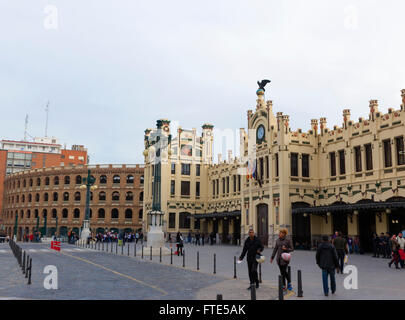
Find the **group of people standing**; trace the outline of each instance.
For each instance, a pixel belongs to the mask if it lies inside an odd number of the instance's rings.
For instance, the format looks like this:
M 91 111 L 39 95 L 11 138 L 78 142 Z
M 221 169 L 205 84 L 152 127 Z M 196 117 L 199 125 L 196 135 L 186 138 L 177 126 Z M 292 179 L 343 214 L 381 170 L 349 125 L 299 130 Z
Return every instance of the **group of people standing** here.
M 381 233 L 379 237 L 375 232 L 372 237 L 373 237 L 372 241 L 373 245 L 373 257 L 378 258 L 382 258 L 391 259 L 387 266 L 391 267 L 393 263 L 397 269 L 404 268 L 405 254 L 405 239 L 403 236 L 403 232 L 399 232 L 398 235 L 388 233 Z

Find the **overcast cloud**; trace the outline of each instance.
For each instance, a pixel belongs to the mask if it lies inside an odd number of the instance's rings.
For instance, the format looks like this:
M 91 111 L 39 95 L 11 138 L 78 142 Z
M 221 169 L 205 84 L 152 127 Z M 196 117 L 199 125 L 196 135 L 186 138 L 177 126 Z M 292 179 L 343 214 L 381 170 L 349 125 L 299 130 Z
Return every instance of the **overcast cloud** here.
M 329 128 L 342 123 L 342 109 L 351 108 L 353 120 L 368 116 L 368 100 L 377 98 L 384 113 L 390 107 L 398 109 L 400 104 L 400 90 L 405 88 L 404 56 L 405 2 L 368 0 L 360 1 L 289 0 L 277 1 L 216 1 L 52 0 L 0 0 L 0 93 L 0 138 L 22 139 L 24 135 L 24 117 L 29 114 L 29 134 L 43 137 L 45 129 L 45 104 L 50 101 L 49 127 L 48 134 L 59 138 L 63 144 L 83 144 L 88 148 L 92 163 L 143 163 L 143 135 L 146 128 L 155 127 L 157 119 L 166 118 L 177 122 L 184 128 L 199 128 L 208 121 L 220 130 L 246 128 L 246 111 L 255 107 L 257 81 L 266 78 L 273 81 L 266 89 L 266 99 L 274 100 L 274 111 L 290 115 L 291 128 L 309 130 L 311 118 L 327 117 Z M 43 24 L 48 15 L 43 11 L 47 5 L 56 6 L 58 15 L 58 29 L 46 29 Z

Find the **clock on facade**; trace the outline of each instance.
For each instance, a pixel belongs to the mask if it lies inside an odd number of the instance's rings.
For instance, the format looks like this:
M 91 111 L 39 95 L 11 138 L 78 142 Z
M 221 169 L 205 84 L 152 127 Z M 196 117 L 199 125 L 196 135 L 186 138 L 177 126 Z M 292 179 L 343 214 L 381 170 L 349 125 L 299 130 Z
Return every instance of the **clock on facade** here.
M 265 133 L 265 129 L 263 125 L 260 125 L 257 130 L 257 140 L 260 142 L 264 140 Z

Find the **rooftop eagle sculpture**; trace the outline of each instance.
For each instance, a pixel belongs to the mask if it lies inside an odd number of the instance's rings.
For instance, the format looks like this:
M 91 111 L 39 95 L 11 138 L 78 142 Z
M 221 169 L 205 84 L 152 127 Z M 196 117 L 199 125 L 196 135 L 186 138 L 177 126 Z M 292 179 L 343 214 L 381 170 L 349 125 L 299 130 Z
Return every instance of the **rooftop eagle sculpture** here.
M 265 87 L 269 82 L 270 84 L 271 80 L 265 80 L 267 79 L 263 80 L 260 82 L 261 81 L 257 81 L 257 83 L 259 87 L 259 89 L 263 89 L 261 90 L 265 91 Z

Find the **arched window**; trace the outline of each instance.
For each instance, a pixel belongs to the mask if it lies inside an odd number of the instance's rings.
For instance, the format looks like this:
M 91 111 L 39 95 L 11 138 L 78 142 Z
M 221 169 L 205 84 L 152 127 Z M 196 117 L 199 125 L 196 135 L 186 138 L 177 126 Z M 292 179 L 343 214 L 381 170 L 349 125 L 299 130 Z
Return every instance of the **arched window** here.
M 98 218 L 100 219 L 104 219 L 105 217 L 105 210 L 102 208 L 101 207 L 98 211 Z
M 82 177 L 79 175 L 77 175 L 75 180 L 77 185 L 80 184 L 82 184 Z
M 118 209 L 115 208 L 111 210 L 111 218 L 114 219 L 118 219 L 119 215 L 119 213 Z
M 126 209 L 125 212 L 125 219 L 132 219 L 132 210 L 130 209 Z
M 119 201 L 120 195 L 119 197 L 119 193 L 118 191 L 114 191 L 112 194 L 112 200 L 115 201 Z
M 44 196 L 44 200 L 46 203 L 49 199 L 49 197 L 48 193 L 45 193 Z
M 69 201 L 69 193 L 68 192 L 64 192 L 63 195 L 63 201 Z
M 63 219 L 67 219 L 68 217 L 68 209 L 64 208 L 62 211 L 62 217 Z
M 28 202 L 32 202 L 32 196 L 30 193 L 28 196 Z
M 25 218 L 24 217 L 24 212 L 25 211 L 21 210 L 21 219 Z
M 143 192 L 141 192 L 139 196 L 139 201 L 142 202 L 143 200 Z
M 81 196 L 80 192 L 75 192 L 74 196 L 74 200 L 76 201 L 80 201 L 81 200 Z
M 40 186 L 41 184 L 41 179 L 39 178 L 37 178 L 37 186 Z
M 25 189 L 26 185 L 26 180 L 24 178 L 23 182 L 23 186 Z
M 35 218 L 38 218 L 39 214 L 39 213 L 38 209 L 35 209 Z
M 56 219 L 57 215 L 57 210 L 56 209 L 52 209 L 52 218 L 55 219 Z
M 115 184 L 119 184 L 120 182 L 120 176 L 118 175 L 114 175 L 113 178 L 113 183 Z
M 143 174 L 140 178 L 140 183 L 143 184 L 144 182 L 144 178 Z
M 140 209 L 139 212 L 139 220 L 142 220 L 143 218 L 143 209 Z
M 47 187 L 50 183 L 50 181 L 49 177 L 46 177 L 45 180 L 45 184 Z
M 106 184 L 107 182 L 107 176 L 103 175 L 101 175 L 100 178 L 100 184 Z
M 17 188 L 20 188 L 20 180 L 18 180 L 17 184 Z
M 70 176 L 66 176 L 65 175 L 64 180 L 65 185 L 69 185 L 70 183 Z
M 106 199 L 106 193 L 104 191 L 100 191 L 102 192 L 99 192 L 99 200 L 101 201 L 105 201 Z
M 92 209 L 89 209 L 89 219 L 93 218 L 92 217 Z
M 31 218 L 31 214 L 30 210 L 27 210 L 27 219 L 30 219 Z
M 35 198 L 36 202 L 39 202 L 40 200 L 40 195 L 37 193 L 36 192 Z
M 126 201 L 132 201 L 133 199 L 133 193 L 130 191 L 129 190 L 126 194 Z
M 47 217 L 47 209 L 43 209 L 43 218 Z
M 33 179 L 30 179 L 29 182 L 29 186 L 32 187 L 33 185 Z
M 25 200 L 25 195 L 23 193 L 22 197 L 22 201 L 24 204 Z
M 54 178 L 54 185 L 59 185 L 59 178 L 60 177 L 56 176 Z
M 134 176 L 132 175 L 128 175 L 126 180 L 127 184 L 133 184 L 134 182 Z
M 56 201 L 54 202 L 58 201 L 58 194 L 59 193 L 55 192 L 53 194 L 53 201 Z
M 93 192 L 91 190 L 90 195 L 90 199 L 92 202 L 93 198 Z
M 74 208 L 74 219 L 79 219 L 80 217 L 80 211 L 77 207 L 75 210 Z

